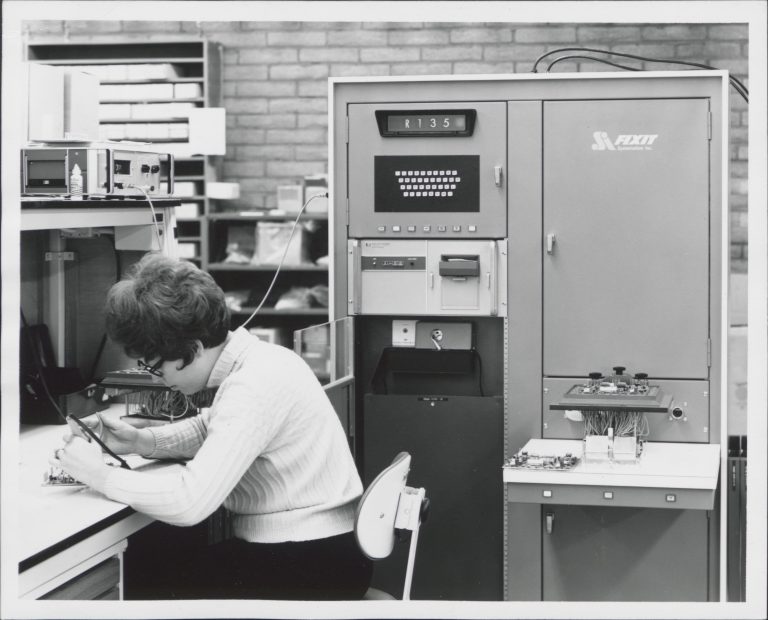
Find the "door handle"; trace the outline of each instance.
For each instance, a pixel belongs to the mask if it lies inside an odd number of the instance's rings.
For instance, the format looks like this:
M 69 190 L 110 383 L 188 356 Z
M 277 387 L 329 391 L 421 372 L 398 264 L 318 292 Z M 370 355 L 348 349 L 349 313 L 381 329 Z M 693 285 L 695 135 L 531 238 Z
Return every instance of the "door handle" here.
M 503 169 L 501 165 L 495 165 L 494 168 L 494 180 L 496 187 L 501 187 L 503 182 Z
M 554 517 L 554 513 L 548 512 L 545 516 L 545 525 L 547 534 L 552 534 L 553 528 Z
M 555 233 L 549 233 L 546 237 L 546 249 L 548 254 L 553 254 L 555 244 L 556 240 L 556 236 Z

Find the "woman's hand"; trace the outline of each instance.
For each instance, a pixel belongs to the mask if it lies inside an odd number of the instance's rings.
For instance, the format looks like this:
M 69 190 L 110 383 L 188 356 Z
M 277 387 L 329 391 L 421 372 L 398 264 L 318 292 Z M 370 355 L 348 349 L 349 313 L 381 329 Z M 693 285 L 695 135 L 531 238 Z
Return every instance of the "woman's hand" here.
M 89 442 L 79 436 L 67 435 L 63 446 L 55 450 L 53 458 L 48 460 L 50 464 L 63 470 L 77 480 L 96 490 L 103 492 L 106 477 L 111 469 L 104 461 L 101 447 L 95 442 Z
M 116 454 L 138 454 L 142 455 L 149 454 L 154 448 L 154 439 L 149 430 L 137 428 L 117 418 L 102 415 L 97 413 L 96 415 L 87 417 L 80 420 L 86 425 Z M 76 425 L 69 425 L 74 435 L 88 439 Z

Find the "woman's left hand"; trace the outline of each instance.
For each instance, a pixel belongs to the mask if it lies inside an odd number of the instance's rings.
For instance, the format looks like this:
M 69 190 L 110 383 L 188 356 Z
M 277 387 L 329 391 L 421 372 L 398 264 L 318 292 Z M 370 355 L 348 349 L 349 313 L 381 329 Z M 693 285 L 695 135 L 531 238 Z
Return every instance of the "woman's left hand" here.
M 110 470 L 109 466 L 104 461 L 102 451 L 100 446 L 94 442 L 90 442 L 79 436 L 69 435 L 65 437 L 64 445 L 56 449 L 52 459 L 48 460 L 52 466 L 60 467 L 75 479 L 98 491 L 102 491 L 105 479 Z

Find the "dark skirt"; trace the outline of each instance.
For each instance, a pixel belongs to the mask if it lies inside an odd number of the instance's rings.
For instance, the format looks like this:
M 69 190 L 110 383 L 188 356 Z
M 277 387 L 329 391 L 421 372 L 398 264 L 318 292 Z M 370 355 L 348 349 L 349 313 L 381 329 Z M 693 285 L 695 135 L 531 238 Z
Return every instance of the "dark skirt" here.
M 198 549 L 190 556 L 181 551 L 172 563 L 161 571 L 161 578 L 153 580 L 151 599 L 258 599 L 323 600 L 360 600 L 370 584 L 372 573 L 372 562 L 359 550 L 352 531 L 338 536 L 308 541 L 276 543 L 251 543 L 236 538 Z

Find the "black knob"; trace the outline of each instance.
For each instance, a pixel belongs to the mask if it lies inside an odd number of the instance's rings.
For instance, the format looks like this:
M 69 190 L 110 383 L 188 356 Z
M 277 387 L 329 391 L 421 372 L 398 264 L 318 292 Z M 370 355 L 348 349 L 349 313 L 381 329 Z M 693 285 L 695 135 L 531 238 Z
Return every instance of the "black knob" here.
M 589 376 L 590 379 L 594 380 L 601 379 L 603 376 L 601 372 L 590 372 L 588 376 Z
M 150 166 L 147 164 L 142 164 L 140 168 L 140 171 L 143 173 L 149 173 L 150 171 Z
M 635 375 L 635 379 L 641 380 L 645 380 L 648 378 L 648 374 L 646 373 L 641 373 L 636 373 Z
M 160 168 L 160 166 L 158 165 L 152 165 L 151 167 L 151 171 L 152 173 L 156 173 L 159 172 Z
M 621 366 L 614 366 L 613 369 L 617 375 L 622 375 L 624 372 L 626 368 L 627 367 Z

